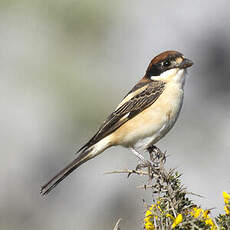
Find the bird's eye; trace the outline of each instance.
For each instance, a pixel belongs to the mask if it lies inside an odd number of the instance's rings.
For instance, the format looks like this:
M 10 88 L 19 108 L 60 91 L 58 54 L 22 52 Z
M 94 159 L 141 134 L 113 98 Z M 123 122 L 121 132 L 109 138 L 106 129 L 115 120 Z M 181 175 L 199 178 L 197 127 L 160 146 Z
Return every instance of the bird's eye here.
M 167 60 L 163 62 L 162 65 L 164 67 L 169 67 L 171 64 L 172 63 L 168 60 Z

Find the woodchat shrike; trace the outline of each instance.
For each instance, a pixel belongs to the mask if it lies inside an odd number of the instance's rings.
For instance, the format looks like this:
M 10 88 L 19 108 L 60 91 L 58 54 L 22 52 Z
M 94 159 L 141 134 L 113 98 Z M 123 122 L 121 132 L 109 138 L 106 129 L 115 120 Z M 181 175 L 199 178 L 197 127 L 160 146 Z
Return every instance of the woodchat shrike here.
M 73 171 L 85 162 L 95 157 L 110 147 L 120 145 L 133 150 L 136 155 L 140 158 L 139 150 L 147 150 L 168 133 L 175 123 L 182 107 L 184 91 L 184 85 L 186 77 L 186 69 L 194 64 L 193 62 L 183 56 L 180 52 L 174 51 L 166 51 L 153 58 L 148 67 L 144 76 L 128 93 L 117 107 L 107 118 L 96 133 L 78 152 L 80 152 L 76 158 L 41 188 L 41 194 L 45 195 L 50 191 Z

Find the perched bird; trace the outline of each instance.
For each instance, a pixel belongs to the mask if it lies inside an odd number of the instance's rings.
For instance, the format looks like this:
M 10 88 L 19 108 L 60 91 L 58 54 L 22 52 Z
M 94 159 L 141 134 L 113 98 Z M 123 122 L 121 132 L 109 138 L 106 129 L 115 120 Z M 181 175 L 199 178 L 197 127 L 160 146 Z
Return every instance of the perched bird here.
M 107 118 L 103 123 L 95 135 L 79 150 L 80 154 L 68 165 L 55 176 L 46 184 L 41 189 L 41 194 L 44 195 L 48 193 L 58 184 L 72 172 L 82 164 L 87 161 L 97 156 L 108 148 L 112 146 L 120 145 L 132 149 L 136 156 L 145 161 L 139 150 L 147 150 L 163 137 L 173 126 L 177 119 L 183 103 L 183 98 L 186 69 L 194 64 L 193 62 L 186 58 L 180 53 L 176 51 L 166 51 L 153 58 L 148 67 L 144 76 L 128 93 L 114 111 Z

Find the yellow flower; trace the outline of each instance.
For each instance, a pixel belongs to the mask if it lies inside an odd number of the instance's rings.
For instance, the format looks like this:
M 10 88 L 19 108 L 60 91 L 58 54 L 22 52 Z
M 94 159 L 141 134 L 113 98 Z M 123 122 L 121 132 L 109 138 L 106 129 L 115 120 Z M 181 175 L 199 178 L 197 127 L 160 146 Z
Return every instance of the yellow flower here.
M 211 226 L 211 230 L 216 230 L 217 228 L 215 224 L 213 222 L 211 218 L 209 218 L 205 220 L 205 224 Z
M 144 221 L 147 223 L 148 222 L 152 223 L 152 220 L 151 220 L 153 216 L 152 212 L 149 210 L 147 210 L 145 215 L 146 217 L 145 216 Z
M 152 216 L 150 216 L 143 219 L 145 220 L 143 221 L 147 222 L 151 222 L 151 220 Z
M 155 229 L 153 223 L 149 222 L 145 223 L 145 229 L 148 230 L 154 230 Z
M 176 219 L 170 214 L 166 214 L 166 217 L 168 217 L 172 219 L 172 220 Z
M 162 213 L 163 212 L 159 205 L 157 205 L 157 207 L 160 211 Z
M 149 210 L 147 210 L 145 216 L 147 217 L 152 215 L 153 213 Z
M 153 210 L 154 207 L 156 207 L 156 205 L 151 205 L 149 208 L 149 210 Z
M 182 214 L 180 214 L 175 218 L 170 214 L 166 214 L 166 217 L 168 217 L 172 219 L 173 221 L 173 223 L 171 227 L 174 228 L 182 222 L 183 218 Z
M 224 191 L 223 190 L 223 195 L 225 204 L 228 204 L 230 199 L 230 195 Z
M 205 210 L 203 214 L 203 218 L 207 219 L 208 217 L 209 219 L 209 215 L 208 215 L 210 212 L 210 210 Z
M 210 210 L 204 210 L 201 208 L 194 207 L 192 211 L 191 210 L 190 215 L 194 217 L 195 218 L 201 218 L 199 219 L 203 222 L 205 222 L 205 224 L 211 226 L 211 230 L 216 230 L 217 228 L 213 221 L 208 214 L 210 213 Z
M 204 212 L 203 209 L 195 207 L 194 207 L 192 211 L 190 212 L 191 216 L 195 217 L 193 218 L 197 218 L 201 215 L 200 214 Z
M 152 205 L 152 207 L 151 205 L 147 211 L 146 211 L 144 220 L 145 224 L 144 222 L 145 228 L 147 230 L 152 230 L 156 229 L 154 227 L 153 221 L 152 217 L 153 219 L 153 214 L 152 210 L 154 207 L 154 205 Z
M 224 206 L 224 209 L 227 215 L 229 215 L 230 213 L 230 207 L 226 206 Z
M 174 220 L 173 225 L 172 223 L 172 228 L 174 228 L 182 222 L 183 220 L 182 214 L 179 214 Z

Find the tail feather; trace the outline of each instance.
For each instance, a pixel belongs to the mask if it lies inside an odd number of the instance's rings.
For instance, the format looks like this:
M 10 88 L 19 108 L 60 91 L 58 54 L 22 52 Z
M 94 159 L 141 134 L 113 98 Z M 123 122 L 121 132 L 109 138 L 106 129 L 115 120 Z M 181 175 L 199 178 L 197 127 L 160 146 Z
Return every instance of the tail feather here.
M 46 195 L 47 194 L 52 190 L 63 180 L 71 173 L 81 165 L 87 161 L 95 157 L 109 147 L 110 143 L 107 138 L 105 138 L 103 139 L 93 146 L 92 146 L 89 148 L 84 149 L 76 159 L 74 160 L 63 169 L 55 176 L 49 181 L 44 185 L 41 188 L 40 192 L 42 195 Z
M 91 150 L 89 150 L 82 153 L 74 160 L 63 169 L 49 181 L 44 185 L 41 188 L 40 192 L 42 195 L 46 195 L 47 194 L 52 190 L 63 180 L 76 169 L 82 164 L 92 158 L 93 156 L 90 154 Z

